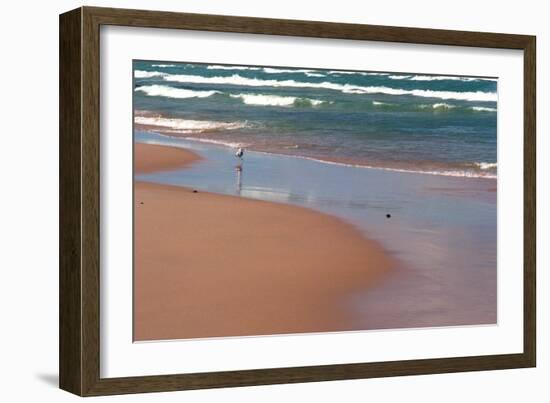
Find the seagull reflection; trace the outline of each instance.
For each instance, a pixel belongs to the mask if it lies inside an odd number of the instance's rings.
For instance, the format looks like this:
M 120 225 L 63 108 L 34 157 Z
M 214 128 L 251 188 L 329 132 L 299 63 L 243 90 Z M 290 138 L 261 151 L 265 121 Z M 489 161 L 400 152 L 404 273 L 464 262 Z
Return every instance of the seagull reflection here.
M 242 188 L 242 164 L 238 164 L 235 169 L 237 174 L 236 183 L 236 193 L 240 196 L 241 196 Z
M 243 162 L 244 148 L 239 148 L 235 154 L 235 158 L 236 156 L 239 160 L 239 164 L 236 166 L 237 178 L 237 182 L 236 191 L 239 196 L 241 195 L 242 187 L 242 176 Z

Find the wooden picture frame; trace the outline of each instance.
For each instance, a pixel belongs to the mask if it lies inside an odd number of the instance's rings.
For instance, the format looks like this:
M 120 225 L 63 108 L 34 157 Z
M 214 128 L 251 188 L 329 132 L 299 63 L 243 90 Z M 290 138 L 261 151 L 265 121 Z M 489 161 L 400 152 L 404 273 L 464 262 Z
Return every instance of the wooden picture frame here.
M 536 83 L 536 42 L 534 36 L 319 22 L 286 20 L 86 7 L 82 7 L 60 15 L 60 295 L 60 388 L 81 396 L 87 396 L 288 383 L 321 381 L 531 367 L 536 364 L 536 300 L 535 277 L 536 255 L 536 151 L 535 143 Z M 283 368 L 116 378 L 100 378 L 99 252 L 100 244 L 100 178 L 99 115 L 100 29 L 102 25 L 141 27 L 328 38 L 524 50 L 524 255 L 524 295 L 523 353 L 497 355 Z

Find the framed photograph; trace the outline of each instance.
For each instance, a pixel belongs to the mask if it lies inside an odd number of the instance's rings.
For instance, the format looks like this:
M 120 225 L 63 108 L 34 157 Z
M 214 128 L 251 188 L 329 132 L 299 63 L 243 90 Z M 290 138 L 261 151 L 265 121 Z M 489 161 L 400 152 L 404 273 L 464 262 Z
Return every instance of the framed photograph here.
M 60 388 L 84 396 L 517 368 L 535 366 L 535 244 L 536 159 L 535 150 L 535 36 L 83 7 L 60 15 Z

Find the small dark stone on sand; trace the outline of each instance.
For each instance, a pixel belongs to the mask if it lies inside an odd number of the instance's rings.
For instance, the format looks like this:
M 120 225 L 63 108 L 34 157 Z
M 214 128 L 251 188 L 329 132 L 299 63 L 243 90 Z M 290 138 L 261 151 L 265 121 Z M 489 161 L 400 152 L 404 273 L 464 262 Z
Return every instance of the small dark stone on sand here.
M 386 218 L 391 218 L 391 214 L 386 214 Z
M 198 193 L 198 191 L 197 190 L 193 190 L 193 193 Z
M 141 205 L 145 204 L 143 203 L 145 202 L 140 202 Z

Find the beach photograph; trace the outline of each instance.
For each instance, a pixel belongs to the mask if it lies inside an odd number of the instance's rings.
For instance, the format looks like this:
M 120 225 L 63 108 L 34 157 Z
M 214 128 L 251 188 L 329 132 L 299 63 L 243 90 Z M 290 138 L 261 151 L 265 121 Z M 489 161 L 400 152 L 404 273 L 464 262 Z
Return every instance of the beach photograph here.
M 427 74 L 420 72 L 401 72 L 333 70 L 310 67 L 253 66 L 164 61 L 133 60 L 133 330 L 134 342 L 212 338 L 493 325 L 497 324 L 497 78 Z

